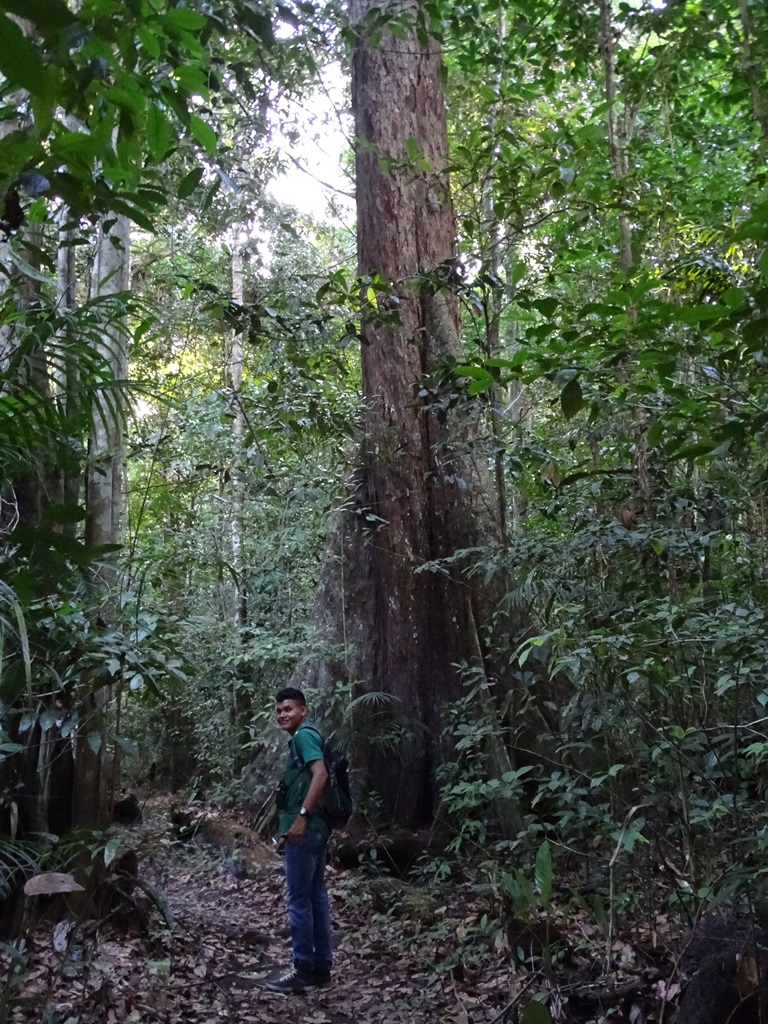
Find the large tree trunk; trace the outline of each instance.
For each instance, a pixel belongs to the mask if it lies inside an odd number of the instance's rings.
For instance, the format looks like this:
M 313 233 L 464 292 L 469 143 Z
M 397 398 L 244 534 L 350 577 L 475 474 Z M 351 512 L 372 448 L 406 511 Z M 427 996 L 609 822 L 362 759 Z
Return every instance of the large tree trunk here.
M 385 34 L 378 46 L 368 37 L 364 20 L 373 0 L 354 0 L 351 13 L 359 31 L 352 81 L 357 141 L 358 268 L 362 276 L 379 275 L 390 283 L 390 298 L 369 309 L 363 325 L 364 442 L 353 506 L 341 519 L 334 533 L 318 596 L 317 622 L 324 640 L 343 649 L 342 657 L 309 660 L 297 670 L 294 683 L 329 688 L 337 679 L 360 680 L 365 691 L 391 694 L 391 714 L 383 717 L 384 733 L 355 752 L 356 767 L 363 767 L 385 818 L 405 827 L 430 821 L 436 802 L 435 770 L 452 745 L 444 733 L 446 705 L 462 694 L 461 664 L 485 671 L 480 631 L 491 607 L 477 577 L 468 580 L 457 565 L 424 568 L 460 549 L 498 539 L 498 525 L 485 456 L 471 445 L 475 424 L 468 413 L 451 412 L 419 395 L 421 380 L 445 357 L 459 355 L 456 304 L 448 289 L 454 257 L 454 218 L 447 177 L 447 143 L 438 47 Z M 502 744 L 497 747 L 490 768 L 509 768 Z

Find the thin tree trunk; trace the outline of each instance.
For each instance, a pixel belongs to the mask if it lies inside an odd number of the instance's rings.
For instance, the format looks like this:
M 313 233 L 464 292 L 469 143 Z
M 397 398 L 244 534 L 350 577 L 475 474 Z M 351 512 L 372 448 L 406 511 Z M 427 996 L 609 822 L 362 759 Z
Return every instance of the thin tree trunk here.
M 111 416 L 109 410 L 103 403 L 94 411 L 88 456 L 87 492 L 86 543 L 90 545 L 115 544 L 120 536 L 120 523 L 122 508 L 122 456 L 123 434 L 120 416 Z M 100 228 L 93 267 L 91 297 L 112 295 L 129 290 L 130 284 L 130 226 L 126 216 L 105 218 Z M 109 364 L 115 380 L 124 379 L 127 369 L 127 348 L 124 326 L 114 323 L 104 337 L 102 355 Z M 104 224 L 111 224 L 110 230 L 105 230 Z
M 231 402 L 233 419 L 234 461 L 233 474 L 232 519 L 231 526 L 234 576 L 236 580 L 236 600 L 234 624 L 240 631 L 247 626 L 247 591 L 245 583 L 242 547 L 243 541 L 243 517 L 245 501 L 245 481 L 243 469 L 242 447 L 245 430 L 245 420 L 242 402 L 243 346 L 241 333 L 234 332 L 231 340 L 230 373 Z M 232 254 L 232 297 L 235 304 L 242 307 L 244 299 L 243 276 L 243 253 L 235 247 Z
M 230 351 L 229 374 L 230 399 L 233 419 L 233 444 L 231 537 L 232 543 L 233 571 L 235 579 L 235 604 L 234 621 L 237 643 L 242 647 L 248 622 L 247 590 L 243 552 L 245 499 L 246 491 L 243 458 L 243 442 L 246 426 L 242 394 L 243 358 L 242 333 L 233 332 Z M 244 752 L 249 736 L 248 729 L 252 715 L 251 691 L 243 677 L 244 662 L 238 661 L 236 667 L 232 707 L 239 752 Z M 244 300 L 243 251 L 235 246 L 232 252 L 232 300 L 238 307 L 242 307 Z M 238 753 L 238 761 L 244 755 Z
M 627 177 L 627 157 L 626 150 L 631 130 L 631 117 L 629 109 L 625 106 L 620 120 L 617 110 L 618 93 L 615 58 L 616 40 L 612 0 L 600 0 L 601 24 L 600 49 L 604 67 L 605 85 L 605 95 L 608 103 L 607 114 L 608 135 L 611 161 L 614 178 L 621 183 Z M 631 225 L 623 206 L 625 197 L 622 190 L 619 199 L 619 263 L 622 270 L 629 270 L 633 264 Z
M 486 191 L 485 201 L 486 215 L 489 227 L 489 248 L 487 260 L 492 278 L 487 327 L 487 353 L 490 359 L 502 356 L 501 323 L 503 287 L 501 279 L 501 250 L 502 228 L 494 203 L 495 167 L 492 163 L 489 169 L 485 187 Z M 505 468 L 505 447 L 503 425 L 502 388 L 495 384 L 489 391 L 491 410 L 491 428 L 494 447 L 494 471 L 501 539 L 505 545 L 508 539 L 508 507 Z M 506 30 L 505 13 L 499 11 L 498 38 L 500 52 L 503 47 Z M 497 108 L 494 106 L 490 121 L 491 135 L 495 134 L 498 126 Z
M 73 243 L 77 235 L 76 227 L 68 223 L 70 215 L 68 208 L 64 207 L 59 214 L 59 243 L 57 253 L 57 312 L 61 315 L 71 312 L 76 306 L 76 249 Z M 64 358 L 64 365 L 58 376 L 51 374 L 56 381 L 65 416 L 65 422 L 70 423 L 77 410 L 77 383 L 78 369 L 74 358 L 67 352 Z M 80 475 L 72 472 L 68 465 L 58 469 L 60 499 L 65 506 L 75 506 L 80 498 Z M 72 536 L 76 533 L 75 521 L 66 521 L 61 527 L 62 532 Z M 68 348 L 66 337 L 63 344 Z
M 73 826 L 100 827 L 106 823 L 108 815 L 108 793 L 106 713 L 111 694 L 108 687 L 94 688 L 91 673 L 81 679 L 77 703 L 80 719 L 75 750 L 75 774 L 73 798 Z M 122 507 L 122 458 L 123 432 L 119 415 L 113 417 L 103 403 L 93 413 L 86 483 L 86 510 L 85 539 L 89 546 L 109 545 L 119 542 Z M 91 296 L 105 296 L 128 290 L 130 283 L 130 226 L 126 216 L 105 218 L 100 227 L 92 273 Z M 125 330 L 121 324 L 113 324 L 104 337 L 103 355 L 117 381 L 125 378 L 127 370 L 127 350 Z M 107 605 L 115 582 L 114 575 L 102 565 L 97 582 L 103 589 Z
M 750 3 L 746 0 L 741 0 L 739 7 L 739 14 L 742 31 L 742 44 L 741 67 L 749 86 L 753 112 L 762 132 L 763 138 L 763 149 L 768 143 L 768 103 L 761 84 L 762 76 L 753 51 L 754 33 Z

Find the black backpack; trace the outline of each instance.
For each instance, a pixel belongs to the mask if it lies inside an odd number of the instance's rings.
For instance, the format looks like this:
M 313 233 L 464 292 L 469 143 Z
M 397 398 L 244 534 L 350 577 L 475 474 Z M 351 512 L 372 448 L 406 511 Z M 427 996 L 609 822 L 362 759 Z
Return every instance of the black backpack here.
M 339 749 L 331 738 L 323 737 L 314 726 L 304 726 L 316 732 L 319 737 L 328 779 L 319 803 L 315 811 L 324 818 L 330 829 L 341 828 L 348 822 L 353 810 L 353 806 L 348 777 L 348 760 L 345 754 Z M 291 740 L 290 747 L 292 756 L 302 771 L 305 766 L 298 756 Z

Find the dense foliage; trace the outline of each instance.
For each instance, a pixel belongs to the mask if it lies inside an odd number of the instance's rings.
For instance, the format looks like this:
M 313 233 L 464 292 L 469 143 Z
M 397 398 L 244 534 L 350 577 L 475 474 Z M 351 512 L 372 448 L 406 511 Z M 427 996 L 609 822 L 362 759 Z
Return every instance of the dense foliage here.
M 477 2 L 427 5 L 417 31 L 437 33 L 444 47 L 460 259 L 435 285 L 455 290 L 462 305 L 464 357 L 436 368 L 420 389 L 435 409 L 480 405 L 488 426 L 477 456 L 496 469 L 493 503 L 504 520 L 504 544 L 454 555 L 467 577 L 500 583 L 495 626 L 481 639 L 497 672 L 492 684 L 465 665 L 466 697 L 451 709 L 457 759 L 442 768 L 442 818 L 457 850 L 496 850 L 494 806 L 502 796 L 520 810 L 520 834 L 505 842 L 525 851 L 532 868 L 493 875 L 520 910 L 533 908 L 552 859 L 597 875 L 602 902 L 641 901 L 649 877 L 662 871 L 670 900 L 691 910 L 715 898 L 753 899 L 765 842 L 766 683 L 766 331 L 768 327 L 768 13 L 748 2 Z M 230 797 L 272 693 L 312 642 L 309 620 L 329 513 L 343 501 L 359 412 L 358 323 L 360 299 L 386 314 L 387 281 L 354 282 L 350 236 L 275 207 L 262 188 L 276 161 L 269 137 L 270 112 L 306 86 L 324 47 L 341 48 L 339 26 L 312 7 L 153 4 L 18 4 L 0 1 L 0 190 L 6 195 L 0 270 L 4 290 L 0 344 L 1 460 L 4 544 L 0 557 L 0 757 L 14 764 L 45 740 L 88 728 L 72 695 L 84 672 L 113 687 L 108 741 L 126 776 Z M 133 409 L 126 450 L 125 540 L 119 553 L 87 548 L 79 531 L 83 506 L 47 506 L 34 524 L 17 514 L 39 471 L 83 470 L 93 407 L 117 417 Z M 74 224 L 82 276 L 96 217 L 120 213 L 136 224 L 132 295 L 89 301 L 81 284 L 75 309 L 61 311 L 53 285 L 59 215 Z M 130 380 L 114 380 L 94 338 L 126 317 L 132 331 Z M 511 771 L 492 778 L 480 753 L 487 733 L 504 737 Z M 56 369 L 77 362 L 79 402 L 62 402 Z M 93 581 L 106 557 L 121 569 L 107 601 Z M 234 251 L 246 253 L 244 296 L 233 299 L 231 276 Z M 245 342 L 242 388 L 231 388 L 234 338 Z M 231 552 L 235 519 L 245 537 L 242 579 Z M 20 796 L 18 775 L 2 797 L 9 824 Z M 247 592 L 248 623 L 235 629 L 235 602 Z M 234 500 L 236 480 L 246 480 L 243 509 Z M 397 35 L 412 25 L 381 14 Z M 246 428 L 232 430 L 238 408 Z

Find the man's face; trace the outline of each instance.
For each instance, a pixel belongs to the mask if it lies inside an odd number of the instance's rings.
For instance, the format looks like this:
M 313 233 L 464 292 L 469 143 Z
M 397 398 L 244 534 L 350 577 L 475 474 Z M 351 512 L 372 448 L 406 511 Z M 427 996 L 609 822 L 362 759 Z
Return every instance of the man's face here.
M 289 699 L 278 703 L 276 706 L 276 717 L 279 727 L 290 734 L 294 733 L 306 718 L 307 714 L 307 707 L 294 700 Z

